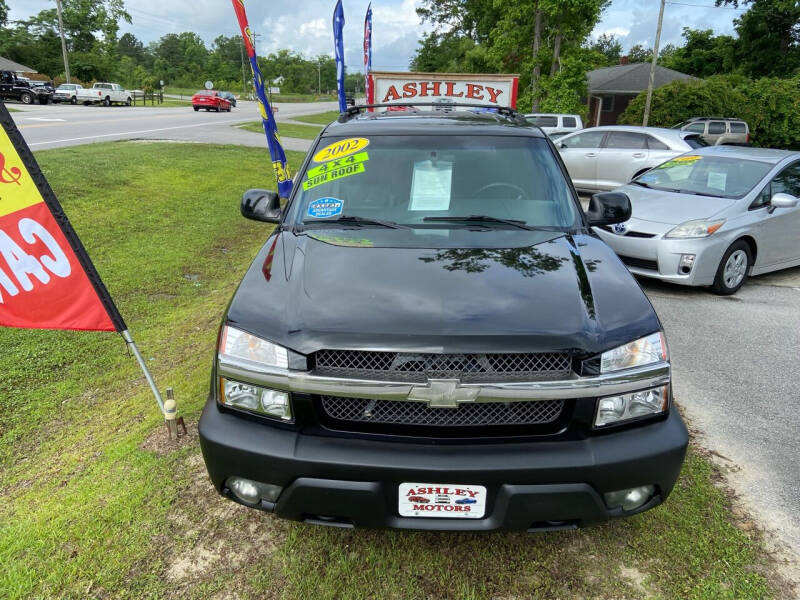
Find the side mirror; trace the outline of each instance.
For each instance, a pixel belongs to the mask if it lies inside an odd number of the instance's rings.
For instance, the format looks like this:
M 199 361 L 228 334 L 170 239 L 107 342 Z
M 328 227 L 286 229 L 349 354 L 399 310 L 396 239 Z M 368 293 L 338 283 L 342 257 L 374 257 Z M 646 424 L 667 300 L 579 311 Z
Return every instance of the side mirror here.
M 277 193 L 272 191 L 260 189 L 251 189 L 244 193 L 241 202 L 241 214 L 246 218 L 258 221 L 274 223 L 279 223 L 282 217 L 282 211 L 280 205 L 280 199 Z
M 565 143 L 561 142 L 557 144 L 557 147 L 560 149 L 566 149 L 567 147 L 567 145 Z
M 783 193 L 776 193 L 771 198 L 769 206 L 770 213 L 777 208 L 792 208 L 798 205 L 798 198 L 789 194 Z
M 632 212 L 630 200 L 626 193 L 619 192 L 605 192 L 592 195 L 590 200 L 589 207 L 586 213 L 589 226 L 593 226 L 610 225 L 618 223 L 622 223 L 629 220 Z

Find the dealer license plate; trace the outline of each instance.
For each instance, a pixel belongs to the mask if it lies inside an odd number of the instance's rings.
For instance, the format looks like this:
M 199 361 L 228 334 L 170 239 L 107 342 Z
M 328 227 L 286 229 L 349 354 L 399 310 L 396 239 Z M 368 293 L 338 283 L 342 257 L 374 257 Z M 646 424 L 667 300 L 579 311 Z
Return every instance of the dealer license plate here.
M 464 518 L 482 518 L 485 513 L 487 492 L 484 486 L 472 485 L 414 483 L 400 483 L 399 488 L 399 515 L 409 517 Z

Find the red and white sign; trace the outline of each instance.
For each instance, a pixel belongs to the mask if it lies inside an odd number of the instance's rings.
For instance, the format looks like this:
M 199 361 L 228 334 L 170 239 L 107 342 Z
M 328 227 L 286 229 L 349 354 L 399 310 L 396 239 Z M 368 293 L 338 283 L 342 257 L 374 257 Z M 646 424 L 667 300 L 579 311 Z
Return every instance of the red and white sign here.
M 2 110 L 3 125 L 0 129 L 0 326 L 34 328 L 114 331 L 123 322 L 73 231 L 27 148 L 22 149 L 27 159 L 23 160 L 9 133 L 13 133 L 21 147 L 25 145 L 7 112 Z M 106 294 L 109 309 L 101 298 L 100 293 Z M 42 189 L 48 195 L 49 201 L 45 200 Z M 93 283 L 89 273 L 96 279 Z
M 398 508 L 400 516 L 411 517 L 457 518 L 471 518 L 475 519 L 484 517 L 486 506 L 486 490 L 484 486 L 474 485 L 434 484 L 416 483 L 401 483 L 399 487 Z
M 370 92 L 367 102 L 371 104 L 379 103 L 401 104 L 415 102 L 427 102 L 445 99 L 457 103 L 479 104 L 489 106 L 501 106 L 516 107 L 518 87 L 518 76 L 501 74 L 493 75 L 471 74 L 423 73 L 379 72 L 373 71 L 369 74 L 370 83 Z

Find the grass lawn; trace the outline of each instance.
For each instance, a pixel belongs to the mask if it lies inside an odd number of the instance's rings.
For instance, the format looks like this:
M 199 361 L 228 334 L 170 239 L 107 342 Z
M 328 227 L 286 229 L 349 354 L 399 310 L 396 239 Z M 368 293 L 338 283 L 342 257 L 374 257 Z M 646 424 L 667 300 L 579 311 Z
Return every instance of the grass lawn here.
M 182 99 L 171 98 L 165 97 L 162 103 L 157 102 L 153 103 L 149 100 L 144 104 L 141 99 L 137 99 L 135 106 L 139 107 L 142 106 L 161 108 L 166 107 L 191 107 L 191 99 L 180 100 Z
M 315 139 L 321 130 L 321 127 L 308 125 L 302 125 L 291 123 L 278 123 L 279 134 L 283 137 L 287 137 L 305 139 Z M 240 128 L 250 131 L 263 134 L 264 133 L 263 126 L 261 121 L 256 121 L 239 125 Z
M 7 109 L 9 113 L 18 112 L 22 112 L 20 110 L 6 105 L 6 109 Z
M 292 117 L 293 120 L 320 125 L 327 125 L 338 118 L 340 113 L 337 111 L 328 111 L 326 112 L 307 115 L 303 115 L 295 117 Z
M 173 386 L 191 435 L 177 448 L 163 443 L 163 425 L 152 397 L 120 337 L 114 334 L 0 329 L 0 598 L 34 598 L 462 598 L 785 598 L 757 532 L 734 516 L 717 470 L 693 447 L 673 495 L 665 505 L 640 516 L 585 530 L 542 534 L 459 534 L 327 529 L 286 522 L 222 499 L 211 489 L 197 444 L 196 423 L 207 393 L 209 371 L 219 319 L 239 279 L 270 231 L 270 226 L 241 219 L 237 200 L 245 188 L 271 186 L 264 149 L 187 144 L 119 142 L 41 151 L 36 156 L 110 290 L 161 387 Z M 289 151 L 289 160 L 296 170 L 303 154 Z

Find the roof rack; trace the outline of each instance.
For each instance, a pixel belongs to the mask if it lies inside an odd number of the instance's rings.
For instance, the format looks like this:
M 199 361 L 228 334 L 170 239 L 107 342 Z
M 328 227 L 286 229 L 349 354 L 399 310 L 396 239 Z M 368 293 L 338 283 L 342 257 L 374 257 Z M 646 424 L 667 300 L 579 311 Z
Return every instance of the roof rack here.
M 690 117 L 687 121 L 699 121 L 722 120 L 734 120 L 739 121 L 743 119 L 736 117 L 697 117 Z
M 444 102 L 419 102 L 397 103 L 379 103 L 358 105 L 349 107 L 339 115 L 338 122 L 345 123 L 360 113 L 362 110 L 374 108 L 405 107 L 415 108 L 420 107 L 434 107 L 446 112 L 462 108 L 472 108 L 491 109 L 500 115 L 520 125 L 530 125 L 523 115 L 511 107 L 490 105 L 474 103 L 466 103 Z

